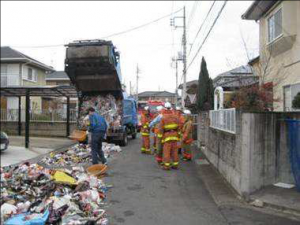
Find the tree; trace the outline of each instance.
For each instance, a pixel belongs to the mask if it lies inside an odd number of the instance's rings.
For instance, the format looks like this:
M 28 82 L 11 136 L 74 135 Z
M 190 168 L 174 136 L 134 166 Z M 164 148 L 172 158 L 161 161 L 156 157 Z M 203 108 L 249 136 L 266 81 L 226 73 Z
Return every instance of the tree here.
M 293 100 L 292 103 L 293 108 L 298 109 L 300 109 L 300 92 L 298 92 L 298 93 Z
M 205 60 L 204 57 L 202 59 L 200 72 L 199 75 L 198 84 L 197 103 L 198 110 L 200 111 L 212 109 L 213 105 L 213 83 L 211 78 L 210 80 L 209 74 L 207 69 L 207 65 Z

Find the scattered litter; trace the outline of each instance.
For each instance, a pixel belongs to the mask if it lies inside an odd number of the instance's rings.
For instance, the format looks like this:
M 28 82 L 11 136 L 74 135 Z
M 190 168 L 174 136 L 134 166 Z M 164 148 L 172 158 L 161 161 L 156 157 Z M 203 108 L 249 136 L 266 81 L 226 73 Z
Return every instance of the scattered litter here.
M 25 225 L 62 224 L 66 225 L 77 224 L 89 224 L 108 225 L 108 220 L 103 206 L 107 190 L 113 186 L 106 186 L 103 180 L 99 179 L 98 175 L 103 175 L 107 169 L 107 165 L 97 165 L 85 168 L 91 164 L 91 149 L 89 145 L 77 144 L 63 152 L 51 152 L 48 157 L 44 157 L 37 163 L 31 164 L 28 162 L 13 167 L 9 166 L 4 168 L 0 168 L 0 174 L 1 178 L 0 183 L 1 197 L 0 201 L 1 211 L 1 224 L 8 225 L 20 224 Z M 104 155 L 108 159 L 115 153 L 121 152 L 123 150 L 117 145 L 103 142 L 103 147 Z M 116 113 L 119 106 L 115 106 Z M 112 103 L 118 104 L 112 100 Z M 111 105 L 106 106 L 111 108 Z
M 31 214 L 27 213 L 28 214 L 20 214 L 13 217 L 7 220 L 4 224 L 5 225 L 42 225 L 46 224 L 47 221 L 49 216 L 49 212 L 47 209 L 43 214 L 39 213 L 35 213 Z
M 46 157 L 41 160 L 42 163 L 53 167 L 53 166 L 62 167 L 71 166 L 76 170 L 80 169 L 80 165 L 87 164 L 91 162 L 91 149 L 89 145 L 79 144 L 77 144 L 72 147 L 66 151 L 65 152 L 57 153 L 51 153 L 49 157 Z M 102 144 L 102 149 L 106 158 L 108 159 L 113 153 L 118 153 L 122 151 L 121 147 L 112 143 L 108 143 L 104 142 Z M 4 175 L 2 176 L 6 176 L 8 175 Z
M 275 183 L 274 186 L 284 188 L 290 189 L 295 187 L 295 185 L 291 184 L 290 184 L 279 182 L 280 183 Z
M 72 177 L 63 172 L 60 171 L 56 171 L 53 176 L 53 178 L 57 183 L 61 183 L 66 184 L 74 185 L 76 184 L 76 180 Z
M 249 204 L 253 205 L 251 206 L 259 207 L 260 208 L 264 206 L 264 202 L 258 199 L 257 199 Z

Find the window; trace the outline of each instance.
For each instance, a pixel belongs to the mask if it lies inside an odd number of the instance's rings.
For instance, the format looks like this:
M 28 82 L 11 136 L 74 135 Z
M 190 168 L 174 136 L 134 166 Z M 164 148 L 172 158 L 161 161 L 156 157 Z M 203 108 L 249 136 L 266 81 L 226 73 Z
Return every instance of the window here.
M 285 111 L 295 111 L 297 110 L 292 107 L 292 102 L 295 97 L 300 90 L 300 83 L 292 85 L 289 85 L 284 87 L 284 103 Z
M 1 74 L 7 74 L 8 68 L 7 64 L 1 64 Z
M 33 80 L 33 72 L 32 68 L 28 68 L 28 72 L 27 77 L 28 80 Z
M 33 68 L 28 68 L 27 73 L 27 80 L 33 81 L 36 82 L 37 80 L 37 75 L 36 70 L 32 69 Z
M 278 11 L 274 13 L 270 18 L 269 16 L 268 23 L 268 41 L 271 42 L 277 38 L 282 34 L 282 9 L 279 9 Z

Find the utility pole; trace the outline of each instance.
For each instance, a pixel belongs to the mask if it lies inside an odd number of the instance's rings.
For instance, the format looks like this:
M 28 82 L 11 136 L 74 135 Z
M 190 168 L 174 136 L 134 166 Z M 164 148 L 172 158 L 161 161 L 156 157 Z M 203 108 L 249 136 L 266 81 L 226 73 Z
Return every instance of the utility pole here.
M 138 90 L 139 76 L 140 71 L 137 63 L 136 74 L 136 100 L 138 103 Z
M 182 61 L 182 58 L 181 60 L 179 56 L 178 58 L 173 57 L 172 60 L 172 62 L 175 62 L 175 70 L 176 82 L 175 93 L 176 97 L 175 101 L 175 105 L 178 106 L 178 61 Z M 174 68 L 173 65 L 172 67 Z
M 129 91 L 131 97 L 132 95 L 132 89 L 131 80 L 130 82 L 130 88 L 129 86 L 130 90 Z
M 185 101 L 184 101 L 186 97 L 186 75 L 187 59 L 186 54 L 187 50 L 187 46 L 186 27 L 186 16 L 185 5 L 183 8 L 183 17 L 177 17 L 171 18 L 171 26 L 174 26 L 175 28 L 175 29 L 179 27 L 179 28 L 183 28 L 183 35 L 182 40 L 183 50 L 182 59 L 181 59 L 183 62 L 183 84 L 182 97 L 182 101 L 181 103 L 184 110 L 185 106 Z M 184 19 L 183 20 L 183 26 L 176 26 L 175 23 L 175 19 L 178 18 Z M 177 65 L 177 59 L 176 61 L 176 67 Z M 178 60 L 180 60 L 179 58 Z M 177 91 L 177 88 L 176 89 Z
M 176 67 L 175 65 L 176 69 L 176 87 L 175 91 L 176 95 L 175 104 L 177 108 L 178 104 L 178 60 L 176 60 Z
M 183 83 L 182 100 L 182 104 L 183 110 L 185 107 L 186 90 L 186 67 L 187 63 L 186 56 L 186 45 L 187 41 L 186 36 L 186 19 L 185 8 L 184 6 L 183 13 L 183 22 L 184 20 L 183 27 L 183 59 Z

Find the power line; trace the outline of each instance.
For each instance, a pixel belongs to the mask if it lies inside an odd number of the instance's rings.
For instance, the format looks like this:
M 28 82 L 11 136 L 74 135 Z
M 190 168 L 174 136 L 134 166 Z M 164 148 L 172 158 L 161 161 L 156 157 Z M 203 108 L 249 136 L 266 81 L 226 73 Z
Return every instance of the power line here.
M 101 38 L 104 39 L 109 38 L 115 36 L 120 35 L 136 30 L 152 24 L 157 22 L 165 18 L 172 16 L 172 15 L 177 13 L 181 11 L 183 9 L 180 9 L 176 11 L 171 13 L 172 14 L 169 14 L 159 18 L 152 21 L 136 27 L 123 31 L 119 32 L 103 37 Z
M 189 28 L 193 19 L 198 5 L 199 1 L 194 1 L 194 2 L 191 13 L 190 14 L 188 21 L 187 27 Z
M 188 66 L 187 69 L 188 70 L 193 63 L 199 53 L 201 49 L 205 43 L 214 26 L 222 13 L 223 10 L 227 3 L 227 0 L 225 0 L 225 1 L 217 16 L 214 21 L 202 43 L 198 49 L 192 60 Z
M 177 13 L 183 10 L 181 9 L 180 9 L 176 11 L 164 16 L 147 23 L 143 24 L 133 28 L 119 32 L 112 34 L 101 38 L 99 39 L 104 39 L 119 35 L 121 35 L 147 26 L 157 22 L 168 17 L 172 16 L 172 15 Z M 50 45 L 34 46 L 13 46 L 11 47 L 20 48 L 42 48 L 59 47 L 66 45 L 64 44 L 58 44 L 54 45 Z
M 199 29 L 194 39 L 190 49 L 189 53 L 188 57 L 189 56 L 192 50 L 192 48 L 198 36 L 198 35 L 202 29 L 202 28 L 206 21 L 208 17 L 211 12 L 214 5 L 216 1 L 217 0 L 214 0 L 214 1 L 211 6 L 206 16 Z

